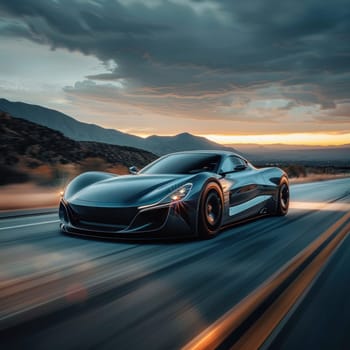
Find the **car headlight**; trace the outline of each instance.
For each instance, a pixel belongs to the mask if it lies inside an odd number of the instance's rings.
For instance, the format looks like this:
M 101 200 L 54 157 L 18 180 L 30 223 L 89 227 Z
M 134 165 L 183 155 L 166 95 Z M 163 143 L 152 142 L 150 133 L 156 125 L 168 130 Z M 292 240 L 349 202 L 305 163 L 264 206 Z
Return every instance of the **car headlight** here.
M 161 200 L 155 203 L 150 204 L 138 207 L 138 209 L 155 208 L 153 207 L 164 206 L 168 206 L 170 202 L 171 203 L 175 203 L 184 200 L 189 194 L 192 188 L 193 184 L 192 183 L 188 183 L 186 184 L 181 186 L 174 191 L 173 191 Z
M 185 199 L 190 192 L 192 188 L 192 183 L 188 183 L 184 185 L 172 192 L 162 200 L 163 203 L 180 201 L 181 200 Z

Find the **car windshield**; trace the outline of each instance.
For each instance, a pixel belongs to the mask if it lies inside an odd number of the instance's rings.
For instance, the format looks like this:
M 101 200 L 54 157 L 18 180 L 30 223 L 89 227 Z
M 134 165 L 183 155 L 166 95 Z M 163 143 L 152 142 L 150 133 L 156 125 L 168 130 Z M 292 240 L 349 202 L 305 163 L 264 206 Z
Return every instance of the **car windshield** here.
M 220 162 L 221 156 L 216 154 L 186 153 L 180 154 L 174 154 L 167 156 L 163 157 L 147 166 L 139 172 L 142 174 L 193 174 L 201 172 L 217 172 L 218 167 Z

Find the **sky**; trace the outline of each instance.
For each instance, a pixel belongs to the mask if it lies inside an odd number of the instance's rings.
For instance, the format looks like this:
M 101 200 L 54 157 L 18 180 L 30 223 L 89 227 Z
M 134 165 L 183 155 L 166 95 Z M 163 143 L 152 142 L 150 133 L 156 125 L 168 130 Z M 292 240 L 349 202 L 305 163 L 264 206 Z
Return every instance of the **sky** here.
M 0 97 L 44 106 L 58 110 L 82 121 L 142 136 L 156 135 L 173 135 L 186 132 L 204 136 L 221 143 L 275 143 L 329 145 L 350 144 L 350 8 L 348 0 L 282 0 L 164 0 L 1 0 L 0 5 Z

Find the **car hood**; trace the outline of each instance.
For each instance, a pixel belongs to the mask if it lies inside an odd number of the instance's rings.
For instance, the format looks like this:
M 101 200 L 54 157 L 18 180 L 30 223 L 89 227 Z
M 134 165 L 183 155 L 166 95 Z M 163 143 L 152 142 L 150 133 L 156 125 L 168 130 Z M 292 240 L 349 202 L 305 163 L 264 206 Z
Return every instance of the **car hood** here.
M 162 200 L 168 194 L 175 190 L 182 185 L 190 181 L 194 175 L 131 175 L 129 176 L 121 176 L 99 181 L 84 188 L 66 200 L 73 204 L 84 205 L 96 205 L 100 204 L 102 206 L 110 204 L 124 206 L 138 206 L 152 204 Z

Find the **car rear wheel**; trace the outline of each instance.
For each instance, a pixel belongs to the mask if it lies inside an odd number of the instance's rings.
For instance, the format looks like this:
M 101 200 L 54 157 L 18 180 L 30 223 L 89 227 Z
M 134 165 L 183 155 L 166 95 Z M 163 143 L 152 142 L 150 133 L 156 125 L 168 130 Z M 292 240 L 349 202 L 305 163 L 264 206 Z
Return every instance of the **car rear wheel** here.
M 222 193 L 219 185 L 214 182 L 209 182 L 205 188 L 202 194 L 200 202 L 198 220 L 198 232 L 200 237 L 206 239 L 214 237 L 219 231 L 221 226 L 223 209 L 223 202 Z
M 276 215 L 279 216 L 283 216 L 287 214 L 288 213 L 290 197 L 290 194 L 288 182 L 285 178 L 283 178 L 279 186 L 277 204 L 276 211 Z

